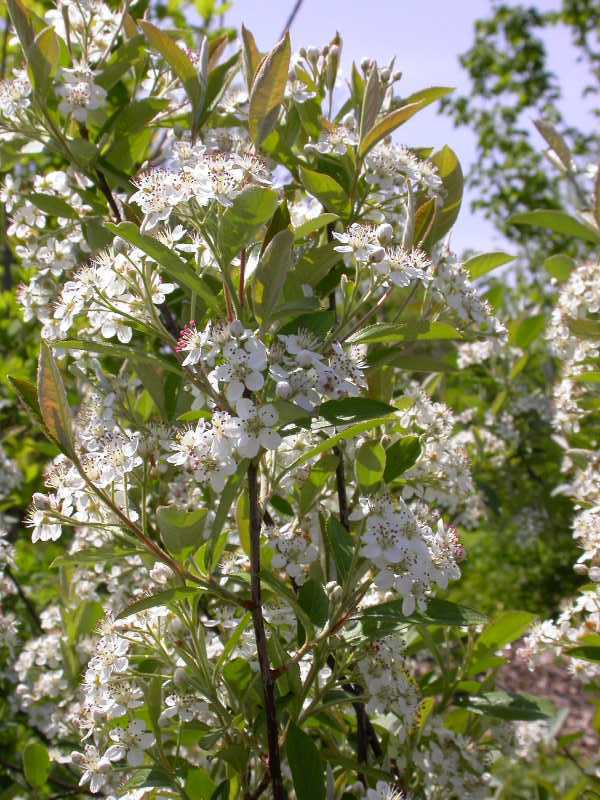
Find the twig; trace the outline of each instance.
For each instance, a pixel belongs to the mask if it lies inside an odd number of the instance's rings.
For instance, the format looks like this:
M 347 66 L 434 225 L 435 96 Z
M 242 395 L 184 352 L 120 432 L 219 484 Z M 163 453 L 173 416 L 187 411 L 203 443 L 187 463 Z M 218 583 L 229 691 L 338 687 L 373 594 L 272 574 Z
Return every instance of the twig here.
M 284 27 L 281 33 L 281 38 L 288 32 L 291 27 L 303 4 L 303 0 L 296 0 L 296 1 L 291 11 Z
M 265 710 L 267 732 L 269 769 L 272 785 L 273 800 L 285 800 L 286 796 L 282 778 L 275 696 L 275 678 L 270 666 L 262 607 L 260 572 L 260 548 L 261 512 L 259 494 L 258 467 L 256 461 L 252 460 L 247 468 L 250 515 L 250 547 L 252 614 L 258 657 L 264 692 Z

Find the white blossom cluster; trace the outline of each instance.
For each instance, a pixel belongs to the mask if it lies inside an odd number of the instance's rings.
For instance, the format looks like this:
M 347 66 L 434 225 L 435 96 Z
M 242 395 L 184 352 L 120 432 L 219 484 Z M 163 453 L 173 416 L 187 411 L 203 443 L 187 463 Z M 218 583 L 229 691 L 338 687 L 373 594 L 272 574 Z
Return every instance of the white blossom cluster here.
M 368 696 L 367 709 L 369 713 L 385 715 L 391 713 L 398 719 L 393 729 L 401 742 L 408 737 L 417 721 L 421 702 L 418 686 L 408 671 L 403 656 L 404 643 L 389 637 L 381 641 L 371 643 L 365 658 L 360 661 L 358 667 Z
M 427 597 L 435 586 L 446 588 L 450 580 L 456 580 L 461 575 L 456 560 L 460 546 L 452 531 L 446 530 L 443 521 L 439 521 L 435 531 L 421 522 L 405 502 L 400 499 L 395 504 L 389 495 L 384 494 L 369 501 L 364 531 L 361 538 L 363 545 L 361 552 L 378 570 L 375 579 L 376 586 L 383 591 L 392 591 L 393 595 L 402 597 L 402 614 L 409 615 L 417 609 L 424 611 L 427 605 Z
M 589 313 L 597 313 L 600 308 L 600 266 L 595 262 L 587 262 L 575 269 L 561 288 L 548 333 L 551 349 L 561 361 L 561 378 L 554 396 L 554 425 L 561 433 L 557 440 L 565 450 L 563 470 L 566 474 L 565 483 L 556 490 L 573 499 L 576 511 L 572 525 L 574 538 L 582 552 L 574 567 L 576 573 L 586 577 L 589 582 L 576 597 L 566 602 L 556 620 L 545 620 L 535 625 L 526 637 L 519 653 L 533 670 L 547 652 L 567 662 L 569 671 L 583 682 L 595 682 L 600 676 L 600 664 L 570 654 L 569 649 L 585 644 L 586 637 L 600 634 L 600 483 L 599 473 L 600 453 L 594 426 L 586 432 L 587 400 L 594 400 L 594 384 L 571 380 L 593 369 L 593 362 L 598 356 L 598 341 L 586 332 L 570 326 L 570 322 L 585 319 Z M 572 448 L 567 437 L 576 433 L 580 438 L 578 444 L 588 445 Z

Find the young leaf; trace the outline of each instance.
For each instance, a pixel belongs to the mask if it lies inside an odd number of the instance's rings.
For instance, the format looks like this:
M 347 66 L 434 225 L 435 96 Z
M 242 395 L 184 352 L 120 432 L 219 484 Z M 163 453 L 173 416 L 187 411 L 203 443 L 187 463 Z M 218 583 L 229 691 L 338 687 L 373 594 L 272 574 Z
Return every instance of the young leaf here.
M 221 304 L 208 285 L 190 266 L 165 245 L 150 236 L 141 233 L 136 225 L 130 222 L 122 222 L 117 225 L 108 222 L 106 226 L 110 231 L 124 239 L 140 249 L 162 266 L 176 281 L 180 285 L 197 294 L 214 311 L 220 312 Z
M 389 135 L 397 128 L 426 106 L 438 99 L 450 93 L 454 90 L 447 87 L 432 87 L 416 93 L 406 99 L 401 107 L 391 112 L 371 128 L 361 141 L 359 152 L 360 157 L 366 155 L 370 149 L 382 139 Z
M 292 775 L 297 800 L 325 800 L 326 796 L 324 767 L 318 750 L 311 737 L 294 725 L 290 727 L 287 743 L 287 756 Z
M 521 637 L 527 630 L 535 618 L 533 614 L 523 611 L 506 611 L 499 614 L 489 623 L 480 636 L 477 643 L 477 648 L 483 647 L 495 652 Z
M 513 215 L 507 222 L 517 225 L 543 227 L 566 236 L 572 237 L 596 244 L 600 243 L 600 233 L 566 213 L 558 210 L 536 210 Z
M 264 328 L 268 326 L 273 312 L 280 298 L 292 260 L 293 233 L 287 228 L 278 232 L 268 244 L 264 253 L 261 258 L 253 277 L 252 294 L 255 313 Z
M 464 181 L 461 165 L 454 151 L 445 145 L 441 150 L 433 155 L 430 160 L 433 165 L 437 167 L 438 173 L 442 180 L 444 191 L 443 206 L 438 211 L 433 224 L 422 245 L 425 250 L 429 249 L 447 234 L 457 219 L 460 209 L 463 195 Z
M 332 400 L 321 404 L 318 408 L 318 414 L 334 425 L 351 424 L 395 413 L 398 409 L 385 403 L 367 398 L 361 397 L 353 397 L 340 400 Z
M 33 787 L 39 789 L 45 784 L 51 769 L 51 763 L 47 748 L 42 744 L 38 742 L 31 742 L 25 746 L 23 753 L 23 769 L 24 775 L 28 783 Z
M 280 106 L 283 101 L 288 77 L 291 48 L 289 32 L 284 37 L 266 57 L 262 60 L 255 74 L 250 93 L 249 114 L 248 124 L 250 136 L 258 146 L 276 126 Z
M 373 441 L 366 441 L 358 450 L 356 454 L 355 467 L 356 477 L 359 484 L 363 490 L 368 491 L 374 489 L 382 479 L 386 465 L 386 451 L 380 443 Z
M 37 385 L 38 401 L 41 415 L 45 426 L 48 432 L 67 456 L 74 457 L 75 453 L 71 413 L 68 403 L 66 393 L 60 372 L 48 345 L 42 341 L 39 354 Z
M 454 702 L 461 707 L 466 708 L 476 714 L 481 714 L 504 720 L 523 720 L 527 721 L 540 720 L 548 720 L 554 715 L 556 710 L 549 700 L 525 694 L 519 694 L 502 691 L 494 691 L 476 695 L 457 695 Z
M 544 267 L 550 275 L 559 281 L 567 281 L 576 265 L 576 263 L 571 257 L 563 254 L 557 254 L 549 257 L 544 262 Z
M 248 92 L 250 93 L 254 79 L 259 66 L 265 56 L 258 50 L 254 36 L 243 24 L 241 28 L 242 40 L 242 48 L 244 72 L 246 80 Z
M 300 174 L 301 181 L 308 192 L 313 195 L 327 208 L 343 217 L 348 217 L 351 211 L 346 191 L 342 187 L 335 179 L 326 174 L 317 172 L 308 168 L 300 167 Z
M 491 271 L 512 261 L 517 257 L 502 252 L 491 252 L 472 257 L 464 263 L 464 267 L 467 271 L 472 281 L 490 272 Z
M 223 263 L 228 264 L 246 247 L 253 241 L 259 229 L 271 219 L 277 207 L 278 201 L 277 194 L 273 190 L 261 187 L 250 187 L 241 192 L 222 216 L 219 227 L 218 241 Z
M 28 197 L 31 203 L 45 213 L 57 217 L 69 219 L 80 219 L 81 215 L 65 201 L 57 196 L 40 193 L 31 193 Z
M 196 68 L 186 54 L 175 42 L 170 36 L 146 20 L 139 20 L 138 23 L 142 29 L 151 47 L 160 53 L 165 59 L 177 77 L 181 80 L 192 107 L 192 142 L 196 137 L 204 103 L 206 71 L 204 73 L 204 84 L 201 79 Z M 206 39 L 204 44 L 206 48 Z
M 156 514 L 156 520 L 163 542 L 171 553 L 177 554 L 186 549 L 192 547 L 196 548 L 200 546 L 203 540 L 204 527 L 206 518 L 208 512 L 206 508 L 189 511 L 181 510 L 174 506 L 158 506 Z
M 421 453 L 421 445 L 418 436 L 407 436 L 401 438 L 386 449 L 386 462 L 384 476 L 384 481 L 389 484 L 408 469 L 413 466 L 418 459 Z

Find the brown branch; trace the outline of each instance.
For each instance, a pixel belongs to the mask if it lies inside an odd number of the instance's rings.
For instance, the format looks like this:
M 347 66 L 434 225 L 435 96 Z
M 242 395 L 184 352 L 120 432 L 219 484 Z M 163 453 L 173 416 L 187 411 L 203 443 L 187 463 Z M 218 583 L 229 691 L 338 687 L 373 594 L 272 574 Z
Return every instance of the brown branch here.
M 273 800 L 285 800 L 286 796 L 282 779 L 277 716 L 275 700 L 275 678 L 270 666 L 262 607 L 260 572 L 260 548 L 261 514 L 259 495 L 258 468 L 256 461 L 252 460 L 247 468 L 250 515 L 250 546 L 252 617 L 264 694 L 267 733 L 269 770 L 271 779 Z

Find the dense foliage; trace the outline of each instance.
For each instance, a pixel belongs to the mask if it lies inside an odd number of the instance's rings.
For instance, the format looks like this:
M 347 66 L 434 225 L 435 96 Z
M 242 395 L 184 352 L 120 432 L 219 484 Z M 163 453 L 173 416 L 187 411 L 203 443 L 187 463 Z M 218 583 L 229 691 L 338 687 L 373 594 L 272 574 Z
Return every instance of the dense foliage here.
M 0 97 L 0 146 L 6 241 L 2 379 L 4 435 L 0 457 L 1 799 L 103 796 L 123 800 L 294 798 L 308 800 L 594 797 L 600 786 L 600 772 L 587 731 L 565 729 L 565 714 L 541 695 L 503 687 L 512 659 L 541 676 L 549 660 L 598 705 L 600 630 L 600 503 L 597 466 L 600 311 L 600 189 L 547 119 L 539 125 L 565 180 L 577 184 L 578 209 L 523 212 L 511 223 L 561 232 L 582 261 L 554 254 L 546 260 L 547 285 L 490 275 L 514 256 L 495 252 L 460 260 L 446 243 L 463 198 L 462 170 L 452 148 L 408 150 L 391 138 L 417 112 L 451 92 L 435 86 L 402 98 L 396 67 L 367 59 L 342 78 L 340 34 L 323 47 L 292 52 L 289 35 L 262 54 L 250 32 L 213 27 L 221 11 L 210 1 L 196 4 L 203 25 L 192 27 L 176 4 L 156 9 L 91 0 L 66 0 L 58 6 L 9 0 Z

